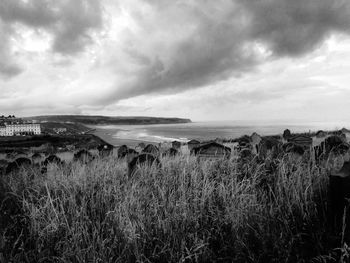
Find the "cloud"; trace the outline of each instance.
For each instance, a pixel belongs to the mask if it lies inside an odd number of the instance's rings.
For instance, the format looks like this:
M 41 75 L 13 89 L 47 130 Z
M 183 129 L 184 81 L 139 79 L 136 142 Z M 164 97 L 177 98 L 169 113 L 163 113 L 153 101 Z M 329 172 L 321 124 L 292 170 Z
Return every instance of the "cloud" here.
M 92 42 L 92 38 L 89 33 L 91 30 L 100 28 L 102 21 L 102 10 L 99 1 L 89 0 L 91 1 L 69 1 L 69 4 L 62 6 L 59 22 L 53 29 L 55 37 L 55 39 L 53 47 L 54 51 L 65 54 L 73 54 L 80 51 L 88 44 Z
M 104 111 L 141 112 L 149 106 L 153 112 L 160 108 L 153 107 L 154 101 L 162 101 L 168 96 L 199 96 L 197 105 L 193 106 L 192 100 L 179 100 L 180 107 L 192 110 L 196 107 L 199 115 L 202 111 L 199 106 L 204 104 L 219 108 L 223 104 L 232 105 L 246 102 L 251 107 L 263 107 L 269 102 L 290 99 L 291 105 L 304 94 L 310 95 L 306 90 L 315 91 L 315 82 L 308 80 L 310 74 L 327 82 L 326 89 L 330 89 L 334 86 L 345 87 L 348 80 L 346 69 L 348 64 L 344 56 L 349 50 L 349 44 L 339 40 L 343 36 L 346 41 L 350 30 L 350 0 L 331 0 L 178 0 L 174 1 L 156 0 L 129 0 L 125 1 L 93 0 L 0 0 L 0 91 L 9 90 L 29 108 L 34 109 L 36 103 L 39 109 L 55 110 L 49 105 L 60 108 L 94 112 Z M 332 46 L 336 48 L 342 45 L 344 50 L 335 51 L 326 47 L 333 36 L 338 39 Z M 299 65 L 297 72 L 310 71 L 291 77 L 289 69 Z M 25 102 L 31 93 L 36 93 L 33 106 Z M 273 72 L 265 74 L 267 66 L 274 64 Z M 317 53 L 324 62 L 311 61 Z M 169 107 L 170 101 L 164 102 L 164 107 Z M 172 112 L 179 106 L 175 105 Z
M 128 34 L 122 45 L 129 56 L 123 63 L 118 56 L 114 64 L 118 64 L 116 74 L 120 68 L 120 63 L 131 64 L 126 66 L 130 70 L 125 82 L 117 80 L 106 100 L 108 102 L 151 93 L 175 93 L 185 90 L 212 84 L 233 77 L 239 77 L 252 70 L 266 61 L 283 57 L 300 57 L 313 51 L 320 46 L 327 37 L 334 33 L 349 33 L 350 27 L 350 2 L 346 0 L 335 1 L 323 0 L 255 0 L 181 1 L 145 1 L 140 1 L 139 10 L 135 10 L 135 6 L 124 6 L 136 25 L 136 29 L 129 28 Z
M 0 20 L 0 77 L 7 79 L 17 75 L 21 73 L 22 69 L 14 62 L 11 56 L 11 52 L 9 43 L 8 38 L 9 33 L 8 31 L 3 25 Z
M 203 6 L 201 3 L 191 4 L 184 3 L 178 4 L 172 2 L 167 5 L 163 2 L 149 3 L 138 12 L 134 10 L 132 14 L 139 28 L 135 32 L 131 31 L 124 43 L 133 64 L 137 63 L 134 58 L 136 53 L 142 60 L 129 72 L 133 77 L 126 83 L 117 83 L 114 98 L 121 99 L 149 93 L 170 92 L 172 93 L 209 84 L 230 77 L 234 74 L 238 75 L 251 69 L 256 63 L 256 57 L 242 40 L 246 38 L 246 34 L 242 29 L 243 18 L 239 9 L 234 8 L 235 4 L 227 1 L 218 1 L 218 5 L 226 4 L 228 8 L 210 11 L 216 5 L 207 2 Z M 144 38 L 147 42 L 145 46 L 139 45 Z
M 55 13 L 55 8 L 51 2 L 44 0 L 29 1 L 9 0 L 3 0 L 0 4 L 0 16 L 3 21 L 11 23 L 13 22 L 17 22 L 25 24 L 29 26 L 36 27 L 50 26 L 57 21 L 58 15 L 56 11 Z
M 299 56 L 307 53 L 315 49 L 330 34 L 334 32 L 340 32 L 349 33 L 350 29 L 350 5 L 349 1 L 345 0 L 330 1 L 326 0 L 264 0 L 260 1 L 256 0 L 238 0 L 245 10 L 250 21 L 248 29 L 250 33 L 249 40 L 256 40 L 261 41 L 277 56 Z
M 2 0 L 0 3 L 0 18 L 7 27 L 11 28 L 17 23 L 36 29 L 42 29 L 52 34 L 53 38 L 52 50 L 60 54 L 69 55 L 75 54 L 83 50 L 86 46 L 92 42 L 91 31 L 100 28 L 102 23 L 102 11 L 100 1 L 88 0 L 76 0 L 72 1 L 64 0 L 63 1 L 49 0 L 22 1 L 20 0 Z
M 22 72 L 21 68 L 14 64 L 9 64 L 1 62 L 0 63 L 0 75 L 4 77 L 5 78 L 10 78 L 19 74 Z

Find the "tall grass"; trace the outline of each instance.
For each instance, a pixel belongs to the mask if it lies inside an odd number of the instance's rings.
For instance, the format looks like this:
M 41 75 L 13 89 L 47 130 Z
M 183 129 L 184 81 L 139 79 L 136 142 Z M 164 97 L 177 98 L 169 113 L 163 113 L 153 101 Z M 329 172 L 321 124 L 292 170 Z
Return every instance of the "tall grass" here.
M 339 239 L 330 229 L 327 218 L 327 190 L 328 178 L 324 170 L 307 161 L 285 156 L 278 161 L 277 168 L 273 173 L 267 173 L 265 167 L 254 159 L 247 161 L 235 159 L 197 162 L 196 157 L 182 155 L 162 158 L 162 168 L 158 170 L 154 167 L 144 167 L 131 178 L 126 177 L 126 161 L 113 158 L 98 159 L 87 165 L 77 162 L 60 167 L 52 166 L 46 175 L 41 175 L 38 171 L 28 169 L 10 178 L 4 178 L 13 193 L 17 196 L 26 221 L 26 235 L 20 237 L 21 246 L 14 252 L 3 251 L 2 258 L 16 262 L 329 262 L 335 262 L 339 257 L 334 248 L 341 246 Z

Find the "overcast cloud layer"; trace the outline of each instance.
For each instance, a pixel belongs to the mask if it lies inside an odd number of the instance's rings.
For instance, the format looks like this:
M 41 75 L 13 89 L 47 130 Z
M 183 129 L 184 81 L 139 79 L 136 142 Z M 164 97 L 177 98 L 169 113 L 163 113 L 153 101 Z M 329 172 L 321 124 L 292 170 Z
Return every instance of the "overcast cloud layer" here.
M 199 119 L 247 119 L 260 118 L 253 112 L 257 110 L 262 114 L 261 118 L 277 118 L 276 109 L 284 109 L 288 118 L 306 117 L 299 110 L 312 100 L 313 107 L 307 117 L 314 120 L 322 111 L 345 118 L 350 117 L 349 113 L 341 112 L 339 105 L 346 105 L 345 96 L 350 94 L 347 73 L 338 69 L 350 66 L 343 61 L 350 53 L 349 37 L 350 29 L 350 0 L 233 0 L 201 1 L 131 0 L 126 1 L 62 0 L 0 0 L 0 111 L 9 114 L 13 112 L 22 115 L 57 113 L 87 113 L 115 115 L 164 115 L 181 116 Z

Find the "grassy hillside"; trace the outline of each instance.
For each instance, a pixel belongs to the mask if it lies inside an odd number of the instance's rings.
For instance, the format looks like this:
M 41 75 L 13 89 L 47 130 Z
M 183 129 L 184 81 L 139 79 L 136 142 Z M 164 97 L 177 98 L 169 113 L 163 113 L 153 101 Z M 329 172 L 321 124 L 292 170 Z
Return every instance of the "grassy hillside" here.
M 145 117 L 134 116 L 126 117 L 119 116 L 115 117 L 103 116 L 81 115 L 50 115 L 46 116 L 38 116 L 28 117 L 24 119 L 34 119 L 38 121 L 61 122 L 69 122 L 80 123 L 88 125 L 131 125 L 152 124 L 161 124 L 184 123 L 188 123 L 192 121 L 190 119 L 174 118 Z
M 67 133 L 74 134 L 80 134 L 84 132 L 86 132 L 90 130 L 91 129 L 79 123 L 71 123 L 51 122 L 43 122 L 45 123 L 41 123 L 41 131 L 44 133 L 50 134 L 55 133 L 54 128 L 65 128 L 67 129 Z
M 340 233 L 332 231 L 327 215 L 327 190 L 328 178 L 324 169 L 315 166 L 306 158 L 302 163 L 286 156 L 278 161 L 278 168 L 274 174 L 269 174 L 254 158 L 248 162 L 233 159 L 199 163 L 194 157 L 180 156 L 172 158 L 163 158 L 160 171 L 145 167 L 132 178 L 127 178 L 125 161 L 113 158 L 98 159 L 88 164 L 74 163 L 49 169 L 48 175 L 42 175 L 34 169 L 28 169 L 15 176 L 3 178 L 11 192 L 12 204 L 17 204 L 18 215 L 8 219 L 7 231 L 0 235 L 1 256 L 13 262 L 340 262 L 341 256 L 346 261 L 346 244 L 342 243 Z

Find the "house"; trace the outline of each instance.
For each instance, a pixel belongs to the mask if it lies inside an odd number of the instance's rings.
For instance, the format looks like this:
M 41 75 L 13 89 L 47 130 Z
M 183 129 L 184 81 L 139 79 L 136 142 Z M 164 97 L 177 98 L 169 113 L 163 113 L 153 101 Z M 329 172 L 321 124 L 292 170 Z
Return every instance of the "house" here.
M 172 144 L 172 148 L 176 149 L 180 149 L 181 147 L 181 143 L 178 141 L 173 141 Z
M 41 134 L 41 131 L 40 124 L 37 124 L 17 118 L 13 115 L 9 115 L 8 117 L 2 116 L 0 116 L 0 136 L 8 136 L 29 135 L 34 135 Z
M 7 136 L 26 135 L 36 135 L 41 134 L 41 129 L 40 124 L 26 123 L 12 123 L 10 124 L 2 124 L 0 127 L 0 136 Z
M 1 125 L 0 123 L 0 136 L 6 136 L 6 126 L 5 125 Z
M 310 136 L 302 135 L 298 135 L 288 138 L 288 142 L 291 142 L 297 145 L 300 145 L 306 147 L 311 147 L 313 143 L 313 141 L 311 137 Z
M 231 154 L 231 150 L 230 148 L 218 143 L 214 142 L 211 142 L 195 147 L 191 150 L 191 153 L 197 155 L 200 159 L 204 158 L 205 159 L 210 158 L 208 159 L 217 158 L 226 158 L 230 156 Z
M 200 145 L 200 141 L 193 139 L 191 140 L 188 142 L 187 141 L 188 149 L 188 150 L 192 151 L 192 149 Z

